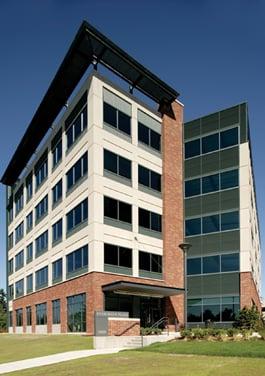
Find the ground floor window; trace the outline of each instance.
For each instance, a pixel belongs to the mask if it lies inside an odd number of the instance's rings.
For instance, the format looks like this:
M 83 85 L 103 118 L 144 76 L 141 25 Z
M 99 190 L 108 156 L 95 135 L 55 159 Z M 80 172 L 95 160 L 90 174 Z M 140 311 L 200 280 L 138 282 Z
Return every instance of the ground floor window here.
M 16 312 L 16 326 L 23 326 L 23 309 L 21 308 L 19 309 L 17 309 Z
M 11 311 L 9 311 L 9 326 L 12 327 L 13 325 L 13 312 Z
M 52 301 L 52 310 L 53 324 L 60 324 L 60 299 L 59 299 Z
M 234 321 L 236 315 L 240 308 L 239 301 L 239 296 L 230 296 L 226 297 L 219 297 L 188 299 L 187 306 L 187 321 L 196 323 L 197 322 L 205 322 L 209 320 L 213 322 L 227 322 Z
M 27 326 L 31 326 L 32 324 L 32 311 L 30 306 L 26 307 L 26 314 Z
M 86 332 L 86 295 L 85 293 L 77 295 L 71 296 L 67 298 L 67 315 L 68 331 L 71 332 Z
M 47 323 L 47 303 L 44 303 L 36 305 L 36 325 L 46 325 Z

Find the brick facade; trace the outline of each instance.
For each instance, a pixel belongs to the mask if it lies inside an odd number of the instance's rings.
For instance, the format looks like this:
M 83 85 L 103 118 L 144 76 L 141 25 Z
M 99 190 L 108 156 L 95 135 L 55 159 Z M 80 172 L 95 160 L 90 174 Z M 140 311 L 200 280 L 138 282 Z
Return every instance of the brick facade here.
M 108 318 L 108 335 L 111 336 L 139 336 L 140 334 L 140 319 L 127 319 L 112 318 Z
M 240 307 L 241 309 L 246 306 L 246 307 L 250 307 L 253 305 L 253 301 L 261 313 L 261 303 L 251 272 L 243 272 L 241 273 L 240 274 Z
M 162 119 L 162 139 L 163 161 L 163 268 L 165 283 L 180 288 L 184 287 L 183 253 L 179 248 L 179 244 L 183 242 L 183 138 L 182 134 L 183 124 L 183 106 L 177 102 L 173 102 L 171 108 L 174 113 L 170 116 L 165 113 Z M 170 324 L 173 324 L 172 320 L 175 316 L 177 321 L 180 325 L 184 323 L 184 293 L 183 294 L 167 298 L 166 307 L 166 313 L 170 319 Z

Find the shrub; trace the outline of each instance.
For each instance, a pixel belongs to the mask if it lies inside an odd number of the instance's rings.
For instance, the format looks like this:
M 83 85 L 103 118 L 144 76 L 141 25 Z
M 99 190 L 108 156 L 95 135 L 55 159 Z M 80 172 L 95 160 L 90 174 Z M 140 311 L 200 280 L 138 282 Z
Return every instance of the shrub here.
M 244 308 L 240 310 L 233 325 L 235 328 L 244 329 L 249 329 L 256 330 L 260 328 L 260 327 L 264 327 L 264 324 L 261 316 L 256 306 L 253 305 L 251 308 L 244 307 Z
M 161 334 L 162 330 L 163 329 L 157 328 L 145 327 L 147 328 L 141 328 L 140 330 L 140 334 L 145 336 L 150 335 L 157 335 Z

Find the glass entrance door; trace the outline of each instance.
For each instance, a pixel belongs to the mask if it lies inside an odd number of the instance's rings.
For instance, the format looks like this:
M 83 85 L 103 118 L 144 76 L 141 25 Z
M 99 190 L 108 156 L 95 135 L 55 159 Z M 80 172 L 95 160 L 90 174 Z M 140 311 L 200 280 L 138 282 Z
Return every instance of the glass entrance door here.
M 140 313 L 141 327 L 150 327 L 162 317 L 163 317 L 163 303 L 162 305 L 163 300 L 160 298 L 145 297 L 141 297 L 140 300 Z

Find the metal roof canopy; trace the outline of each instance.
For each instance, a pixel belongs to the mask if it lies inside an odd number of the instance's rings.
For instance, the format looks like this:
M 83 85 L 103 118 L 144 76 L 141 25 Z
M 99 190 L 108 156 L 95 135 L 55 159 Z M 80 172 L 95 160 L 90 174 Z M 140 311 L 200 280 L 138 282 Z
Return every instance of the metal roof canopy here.
M 43 138 L 65 104 L 90 64 L 94 64 L 100 63 L 128 82 L 132 88 L 136 88 L 156 102 L 161 106 L 165 105 L 168 106 L 177 98 L 179 94 L 115 44 L 88 23 L 83 21 L 64 59 L 31 121 L 7 168 L 1 180 L 3 184 L 10 185 L 14 184 L 18 178 Z
M 118 281 L 102 286 L 103 292 L 108 292 L 133 294 L 141 295 L 146 296 L 146 295 L 151 296 L 160 296 L 165 297 L 177 295 L 184 293 L 184 288 L 179 288 L 157 285 L 139 283 L 123 281 Z

